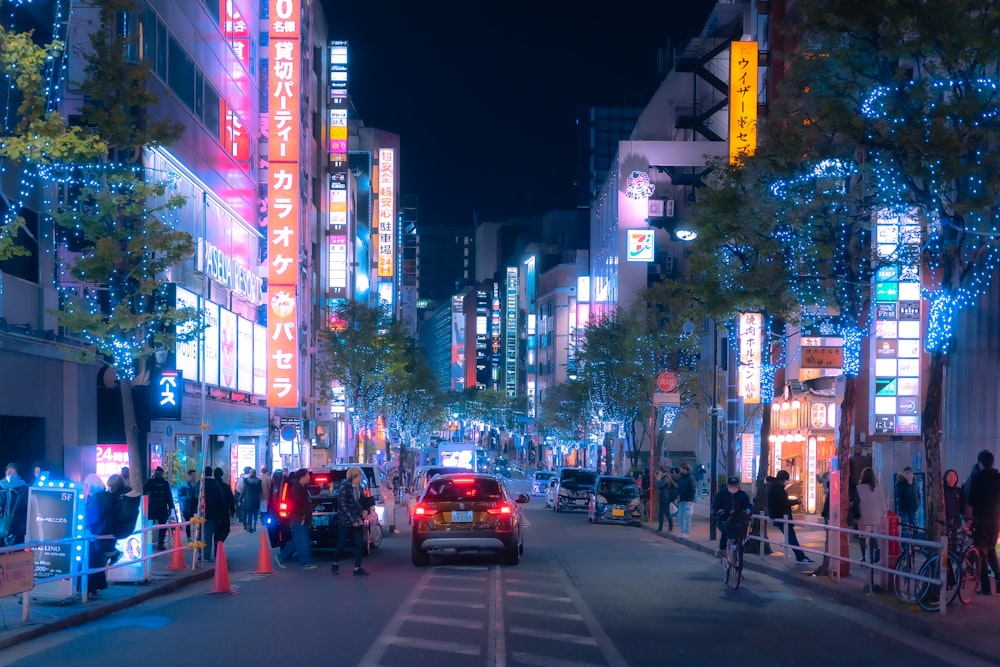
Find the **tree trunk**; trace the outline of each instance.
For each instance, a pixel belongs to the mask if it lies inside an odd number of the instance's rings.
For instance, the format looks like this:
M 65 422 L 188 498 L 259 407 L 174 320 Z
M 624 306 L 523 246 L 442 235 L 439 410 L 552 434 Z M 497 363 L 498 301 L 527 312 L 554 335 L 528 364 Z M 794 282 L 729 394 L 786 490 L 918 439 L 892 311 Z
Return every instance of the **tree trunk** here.
M 760 455 L 753 496 L 754 514 L 758 514 L 766 510 L 766 490 L 765 481 L 769 471 L 770 455 L 770 444 L 769 440 L 771 424 L 771 406 L 761 406 L 763 411 L 760 431 L 761 437 Z M 771 546 L 751 539 L 747 544 L 747 550 L 752 553 L 771 553 Z M 767 539 L 767 524 L 755 518 L 751 525 L 751 534 Z
M 940 351 L 936 351 L 930 354 L 930 367 L 927 376 L 927 387 L 926 400 L 922 416 L 922 424 L 926 465 L 925 495 L 926 505 L 926 526 L 927 540 L 938 540 L 945 520 L 943 498 L 943 463 L 941 449 L 944 371 L 948 359 L 946 354 Z
M 847 526 L 850 509 L 850 454 L 852 447 L 851 437 L 854 421 L 854 414 L 856 405 L 858 377 L 845 376 L 844 395 L 841 405 L 841 417 L 839 427 L 837 452 L 839 472 L 839 516 L 838 527 L 843 528 Z M 838 533 L 840 540 L 829 540 L 829 543 L 838 543 L 838 554 L 843 558 L 849 558 L 850 553 L 849 546 L 850 535 L 846 533 Z M 844 577 L 850 575 L 850 560 L 839 561 L 840 576 Z
M 144 480 L 148 479 L 146 455 L 141 449 L 138 434 L 138 425 L 136 417 L 133 393 L 133 386 L 131 380 L 120 378 L 119 382 L 123 412 L 124 432 L 129 454 L 129 484 L 134 491 L 141 493 Z

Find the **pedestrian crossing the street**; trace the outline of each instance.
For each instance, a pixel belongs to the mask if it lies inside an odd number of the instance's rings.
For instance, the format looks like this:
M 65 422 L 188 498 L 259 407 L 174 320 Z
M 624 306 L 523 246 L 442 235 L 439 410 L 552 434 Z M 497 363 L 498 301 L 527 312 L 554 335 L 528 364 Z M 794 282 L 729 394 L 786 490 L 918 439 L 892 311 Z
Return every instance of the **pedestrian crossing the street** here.
M 565 573 L 555 569 L 545 572 L 505 569 L 495 566 L 443 566 L 428 569 L 361 661 L 361 667 L 398 667 L 421 664 L 452 665 L 459 667 L 512 667 L 542 665 L 550 667 L 624 667 L 626 663 L 577 593 Z

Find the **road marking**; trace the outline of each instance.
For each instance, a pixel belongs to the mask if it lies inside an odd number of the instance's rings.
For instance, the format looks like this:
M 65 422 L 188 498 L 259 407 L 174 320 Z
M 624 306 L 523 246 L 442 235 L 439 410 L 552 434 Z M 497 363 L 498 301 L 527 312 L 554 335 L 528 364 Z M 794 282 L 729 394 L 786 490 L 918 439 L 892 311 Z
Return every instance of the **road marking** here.
M 510 627 L 510 633 L 516 634 L 554 641 L 573 643 L 582 645 L 597 646 L 598 640 L 591 636 L 579 635 L 569 633 L 555 632 L 532 628 L 520 627 Z
M 431 599 L 421 599 L 416 601 L 416 604 L 423 604 L 456 607 L 460 607 L 470 609 L 485 609 L 485 603 L 469 602 L 464 602 L 447 600 Z
M 493 573 L 494 583 L 492 592 L 492 602 L 490 610 L 490 632 L 492 636 L 487 638 L 487 664 L 491 667 L 506 667 L 506 643 L 503 608 L 502 581 L 502 575 L 499 568 L 494 568 Z
M 557 618 L 565 620 L 583 621 L 581 614 L 570 612 L 555 612 L 543 609 L 523 608 L 518 608 L 508 607 L 508 611 L 513 614 L 520 614 L 539 615 L 548 618 Z
M 528 598 L 552 601 L 567 602 L 567 603 L 572 602 L 571 598 L 564 596 L 558 596 L 527 592 L 519 591 L 506 591 L 507 596 L 511 597 Z
M 603 629 L 580 595 L 573 587 L 564 564 L 557 554 L 553 554 L 562 567 L 554 569 L 556 575 L 562 582 L 567 593 L 573 601 L 574 606 L 583 618 L 583 621 L 592 637 L 596 639 L 598 648 L 610 667 L 628 667 L 628 663 L 618 651 L 608 635 Z
M 388 638 L 388 643 L 396 645 L 448 653 L 475 656 L 481 655 L 481 648 L 476 645 L 458 643 L 403 636 L 395 636 Z M 367 663 L 367 654 L 361 664 L 376 667 L 377 663 Z
M 528 653 L 514 651 L 511 656 L 514 661 L 524 664 L 542 667 L 604 667 L 597 664 L 557 659 L 548 656 L 544 656 Z
M 509 584 L 513 584 L 518 585 L 522 584 L 527 585 L 533 588 L 543 587 L 562 588 L 562 584 L 558 582 L 540 581 L 518 577 L 505 577 L 505 581 Z
M 424 587 L 425 590 L 434 591 L 442 591 L 455 593 L 458 592 L 466 592 L 477 593 L 481 592 L 481 588 L 475 587 L 451 586 L 437 585 L 429 584 Z
M 407 618 L 407 622 L 414 623 L 421 623 L 443 625 L 451 627 L 458 627 L 468 629 L 482 630 L 484 627 L 484 623 L 480 621 L 443 617 L 420 615 L 414 615 Z
M 413 608 L 423 591 L 424 587 L 433 575 L 433 571 L 427 571 L 414 586 L 408 596 L 400 605 L 395 615 L 386 623 L 381 634 L 377 637 L 368 650 L 358 663 L 358 667 L 378 667 L 381 659 L 406 620 L 412 613 Z

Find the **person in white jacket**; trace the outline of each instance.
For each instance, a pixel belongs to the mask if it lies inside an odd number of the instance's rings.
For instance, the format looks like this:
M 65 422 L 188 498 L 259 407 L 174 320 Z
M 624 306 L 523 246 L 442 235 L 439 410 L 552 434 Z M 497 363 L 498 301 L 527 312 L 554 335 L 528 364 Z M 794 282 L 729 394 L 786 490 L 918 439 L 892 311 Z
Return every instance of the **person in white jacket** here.
M 872 469 L 868 467 L 862 471 L 860 481 L 857 487 L 859 502 L 860 516 L 857 521 L 859 530 L 870 532 L 875 532 L 879 527 L 887 509 L 885 497 L 879 488 L 878 481 Z M 862 561 L 866 560 L 867 549 L 866 538 L 861 537 Z

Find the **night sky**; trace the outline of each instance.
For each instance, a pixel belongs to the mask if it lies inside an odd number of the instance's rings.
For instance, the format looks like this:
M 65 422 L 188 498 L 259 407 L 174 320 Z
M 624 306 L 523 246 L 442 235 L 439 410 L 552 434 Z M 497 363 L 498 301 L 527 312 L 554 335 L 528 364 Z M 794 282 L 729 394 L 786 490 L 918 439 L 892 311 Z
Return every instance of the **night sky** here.
M 574 120 L 579 106 L 646 103 L 657 85 L 656 51 L 693 30 L 693 13 L 703 22 L 705 3 L 694 0 L 664 0 L 637 4 L 562 0 L 517 0 L 501 3 L 395 0 L 380 2 L 338 2 L 323 0 L 333 25 L 331 39 L 349 40 L 349 93 L 364 124 L 401 135 L 401 192 L 418 196 L 422 224 L 471 224 L 474 210 L 482 217 L 539 214 L 555 208 L 573 208 L 576 143 Z

